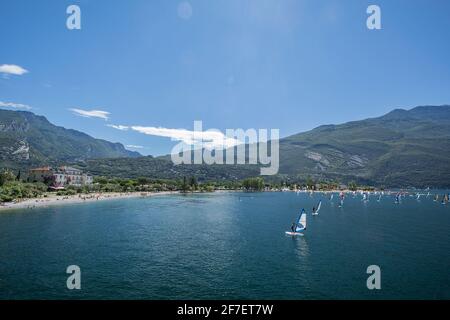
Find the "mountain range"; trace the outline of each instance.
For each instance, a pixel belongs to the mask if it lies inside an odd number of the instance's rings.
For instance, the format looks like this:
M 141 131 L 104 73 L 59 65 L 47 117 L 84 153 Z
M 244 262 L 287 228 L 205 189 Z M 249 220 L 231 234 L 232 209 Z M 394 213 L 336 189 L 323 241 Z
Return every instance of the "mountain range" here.
M 36 115 L 27 111 L 20 111 L 0 110 L 0 167 L 21 167 L 25 168 L 40 165 L 56 165 L 62 163 L 68 163 L 80 161 L 93 158 L 99 158 L 136 157 L 141 156 L 139 153 L 127 150 L 119 143 L 112 143 L 104 140 L 96 139 L 84 133 L 75 130 L 67 129 L 51 124 L 45 117 Z
M 420 106 L 410 110 L 396 109 L 383 116 L 336 125 L 323 125 L 312 130 L 287 137 L 280 140 L 280 167 L 279 174 L 265 179 L 284 181 L 301 181 L 309 177 L 318 181 L 337 181 L 345 183 L 352 181 L 359 183 L 390 187 L 450 187 L 450 105 L 443 106 Z M 21 112 L 0 110 L 0 167 L 29 167 L 34 165 L 58 163 L 72 163 L 96 175 L 127 177 L 140 177 L 177 179 L 194 174 L 199 180 L 235 180 L 259 174 L 259 166 L 253 165 L 173 165 L 169 156 L 156 157 L 145 156 L 126 150 L 122 145 L 96 139 L 75 130 L 69 130 L 50 124 L 44 117 L 35 115 L 29 112 Z
M 281 166 L 279 171 L 291 176 L 309 174 L 320 177 L 335 177 L 346 180 L 359 180 L 379 185 L 394 186 L 431 186 L 442 187 L 450 185 L 450 106 L 420 106 L 410 110 L 396 109 L 381 117 L 345 123 L 338 125 L 329 125 L 321 126 L 310 131 L 285 138 L 280 143 Z

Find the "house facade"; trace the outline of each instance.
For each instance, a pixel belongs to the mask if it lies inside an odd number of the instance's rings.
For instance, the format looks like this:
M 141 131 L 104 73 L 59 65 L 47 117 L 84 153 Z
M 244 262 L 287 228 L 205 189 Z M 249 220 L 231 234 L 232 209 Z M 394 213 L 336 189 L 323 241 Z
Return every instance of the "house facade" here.
M 72 167 L 66 166 L 62 166 L 57 168 L 46 167 L 31 169 L 29 173 L 29 180 L 33 182 L 42 182 L 51 185 L 52 187 L 61 188 L 68 186 L 78 186 L 91 185 L 93 182 L 93 178 L 92 176 L 82 172 L 81 170 Z
M 34 182 L 39 182 L 50 183 L 53 177 L 53 169 L 50 167 L 42 167 L 40 168 L 35 168 L 30 170 L 29 173 L 29 181 Z

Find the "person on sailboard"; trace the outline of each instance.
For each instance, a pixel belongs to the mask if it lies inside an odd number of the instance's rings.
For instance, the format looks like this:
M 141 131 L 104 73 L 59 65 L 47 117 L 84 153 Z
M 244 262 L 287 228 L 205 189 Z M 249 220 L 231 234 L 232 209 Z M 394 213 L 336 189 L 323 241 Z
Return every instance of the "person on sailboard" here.
M 312 212 L 312 213 L 316 213 L 316 210 L 314 206 L 313 205 Z
M 293 222 L 291 227 L 291 231 L 294 232 L 295 232 L 296 224 L 297 223 Z

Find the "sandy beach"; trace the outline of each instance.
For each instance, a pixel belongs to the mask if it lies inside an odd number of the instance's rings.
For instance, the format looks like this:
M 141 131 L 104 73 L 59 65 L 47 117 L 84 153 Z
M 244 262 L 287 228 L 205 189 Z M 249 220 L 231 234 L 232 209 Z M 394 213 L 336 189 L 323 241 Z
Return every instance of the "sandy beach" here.
M 83 203 L 99 201 L 103 201 L 117 199 L 148 197 L 160 195 L 176 194 L 179 191 L 165 191 L 163 192 L 141 192 L 119 193 L 102 193 L 80 194 L 69 196 L 58 196 L 55 194 L 49 194 L 45 197 L 29 199 L 25 199 L 21 201 L 5 203 L 0 204 L 0 211 L 16 209 L 29 209 L 59 205 Z

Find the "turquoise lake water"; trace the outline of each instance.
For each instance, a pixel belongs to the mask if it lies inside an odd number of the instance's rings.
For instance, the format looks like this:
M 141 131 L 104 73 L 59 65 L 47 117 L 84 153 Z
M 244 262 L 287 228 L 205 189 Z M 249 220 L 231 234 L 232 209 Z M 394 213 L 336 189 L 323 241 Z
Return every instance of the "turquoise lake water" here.
M 423 196 L 418 202 L 414 197 L 405 197 L 401 204 L 394 204 L 394 196 L 384 196 L 379 203 L 373 195 L 366 204 L 358 197 L 347 196 L 343 208 L 339 208 L 336 193 L 334 202 L 328 201 L 328 195 L 281 192 L 277 193 L 221 193 L 197 195 L 174 195 L 79 204 L 0 213 L 0 299 L 301 299 L 450 299 L 450 204 L 443 205 Z M 307 216 L 308 227 L 303 237 L 289 237 L 284 234 L 303 207 L 309 212 L 319 199 L 324 199 L 319 216 Z M 378 265 L 381 269 L 381 290 L 367 290 L 366 283 L 368 276 L 366 270 L 369 265 Z M 78 265 L 81 269 L 81 290 L 68 290 L 66 268 L 70 265 Z

